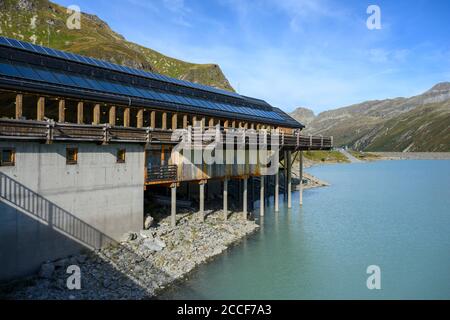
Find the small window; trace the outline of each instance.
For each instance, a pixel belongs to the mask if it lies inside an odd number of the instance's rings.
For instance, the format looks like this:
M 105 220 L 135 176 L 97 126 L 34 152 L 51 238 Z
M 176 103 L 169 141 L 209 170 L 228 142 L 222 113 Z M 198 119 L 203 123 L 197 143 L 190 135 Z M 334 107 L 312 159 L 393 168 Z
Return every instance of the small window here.
M 126 159 L 126 150 L 124 149 L 119 149 L 117 152 L 117 163 L 125 163 Z
M 3 166 L 14 166 L 15 164 L 15 150 L 13 149 L 1 149 L 1 154 L 0 165 Z
M 78 148 L 67 148 L 66 151 L 66 164 L 70 165 L 74 165 L 77 164 L 78 158 Z

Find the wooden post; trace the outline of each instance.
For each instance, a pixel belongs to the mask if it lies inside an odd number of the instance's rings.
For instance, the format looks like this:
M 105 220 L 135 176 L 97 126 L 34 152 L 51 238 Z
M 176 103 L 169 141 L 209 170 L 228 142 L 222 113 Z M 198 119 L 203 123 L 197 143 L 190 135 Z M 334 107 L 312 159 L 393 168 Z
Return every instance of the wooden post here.
M 93 109 L 93 124 L 96 125 L 100 124 L 100 115 L 101 109 L 100 104 L 95 104 L 95 105 Z
M 194 127 L 197 126 L 197 118 L 198 117 L 194 116 L 192 118 L 192 124 Z
M 83 124 L 84 122 L 83 108 L 84 106 L 83 102 L 78 102 L 77 107 L 77 123 L 79 124 Z
M 210 118 L 209 121 L 208 127 L 209 126 L 210 127 L 214 127 L 214 118 Z
M 228 218 L 228 181 L 227 177 L 224 181 L 223 186 L 223 208 L 224 220 L 227 220 Z
M 156 111 L 151 111 L 150 114 L 150 128 L 155 129 L 156 125 Z
M 176 130 L 178 127 L 178 117 L 177 113 L 173 113 L 172 116 L 172 130 Z
M 164 112 L 162 114 L 162 129 L 165 130 L 167 129 L 167 114 L 168 113 Z
M 137 117 L 136 115 L 137 121 L 137 128 L 142 128 L 144 124 L 144 120 L 143 116 L 144 112 L 144 109 L 139 109 L 137 112 Z
M 130 125 L 130 108 L 128 107 L 124 109 L 123 118 L 124 116 L 123 121 L 124 128 L 125 127 L 129 127 Z
M 187 129 L 188 125 L 188 115 L 183 115 L 183 129 Z
M 287 153 L 288 156 L 287 157 L 288 183 L 288 207 L 289 209 L 292 208 L 292 168 L 291 153 L 289 150 Z
M 232 128 L 236 128 L 236 122 L 237 121 L 233 120 L 231 126 Z
M 303 204 L 303 151 L 300 151 L 300 167 L 299 171 L 300 187 L 299 191 L 300 195 L 300 206 L 304 205 Z
M 22 119 L 23 111 L 23 96 L 22 94 L 18 94 L 16 95 L 15 112 L 15 117 L 18 121 L 21 117 Z
M 116 124 L 116 107 L 114 106 L 110 106 L 109 111 L 109 123 L 111 126 L 115 126 Z
M 64 123 L 65 121 L 65 101 L 64 99 L 60 99 L 58 103 L 58 122 L 60 123 Z
M 224 128 L 228 128 L 229 126 L 229 120 L 225 120 L 224 123 Z
M 40 97 L 38 98 L 37 107 L 37 120 L 39 121 L 43 121 L 45 116 L 45 97 Z

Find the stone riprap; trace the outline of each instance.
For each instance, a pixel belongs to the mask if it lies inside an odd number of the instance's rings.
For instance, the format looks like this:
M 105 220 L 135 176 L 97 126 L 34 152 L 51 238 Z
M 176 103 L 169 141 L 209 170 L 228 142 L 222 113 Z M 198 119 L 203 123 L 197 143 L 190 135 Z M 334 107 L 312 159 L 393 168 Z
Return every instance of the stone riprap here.
M 116 243 L 106 248 L 81 255 L 43 264 L 40 275 L 12 284 L 7 288 L 3 288 L 3 297 L 9 299 L 149 299 L 156 296 L 159 290 L 163 289 L 175 281 L 180 280 L 197 266 L 220 254 L 230 246 L 256 230 L 259 226 L 253 221 L 244 220 L 241 213 L 233 213 L 227 221 L 223 221 L 223 213 L 219 211 L 209 212 L 205 222 L 201 222 L 198 214 L 188 214 L 178 215 L 179 221 L 175 228 L 170 227 L 170 217 L 165 218 L 155 227 L 136 233 L 128 233 L 123 236 L 121 243 Z M 68 290 L 67 281 L 73 284 L 73 274 L 67 274 L 67 268 L 72 265 L 79 266 L 81 273 L 81 290 Z

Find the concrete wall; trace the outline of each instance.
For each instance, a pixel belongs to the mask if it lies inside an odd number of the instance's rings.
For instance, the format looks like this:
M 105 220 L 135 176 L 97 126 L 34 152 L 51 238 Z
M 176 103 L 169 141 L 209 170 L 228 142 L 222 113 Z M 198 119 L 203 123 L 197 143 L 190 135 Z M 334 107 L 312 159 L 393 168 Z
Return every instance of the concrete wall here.
M 112 240 L 116 240 L 127 231 L 138 231 L 143 225 L 144 146 L 128 144 L 124 145 L 116 144 L 104 146 L 87 143 L 57 143 L 49 145 L 30 142 L 16 142 L 12 143 L 1 141 L 0 147 L 14 147 L 16 151 L 16 164 L 12 167 L 0 167 L 0 282 L 36 272 L 43 261 L 52 260 L 76 253 L 83 248 L 99 247 Z M 66 165 L 66 146 L 78 148 L 78 165 Z M 117 163 L 116 155 L 118 149 L 126 149 L 126 163 Z

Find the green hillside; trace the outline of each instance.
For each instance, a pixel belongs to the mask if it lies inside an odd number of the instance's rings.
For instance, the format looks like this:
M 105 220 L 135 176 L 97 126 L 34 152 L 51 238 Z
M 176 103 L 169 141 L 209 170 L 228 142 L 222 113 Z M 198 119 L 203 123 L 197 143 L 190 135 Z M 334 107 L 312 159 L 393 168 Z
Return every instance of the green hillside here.
M 71 30 L 65 25 L 69 15 L 66 8 L 45 0 L 0 0 L 0 35 L 18 39 L 58 49 L 93 57 L 128 66 L 156 72 L 169 76 L 233 91 L 233 89 L 217 64 L 194 64 L 168 57 L 151 49 L 126 41 L 123 36 L 116 33 L 103 21 L 96 16 L 82 13 L 81 30 Z

